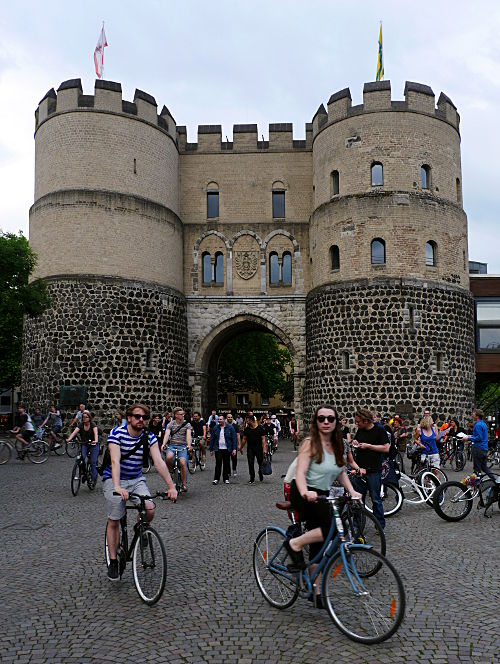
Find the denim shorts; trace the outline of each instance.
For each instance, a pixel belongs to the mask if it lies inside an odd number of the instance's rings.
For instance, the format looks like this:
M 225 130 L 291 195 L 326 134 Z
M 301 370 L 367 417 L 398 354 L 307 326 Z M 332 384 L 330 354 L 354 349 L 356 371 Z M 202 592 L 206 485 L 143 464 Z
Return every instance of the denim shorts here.
M 126 513 L 125 503 L 120 496 L 113 495 L 113 483 L 110 477 L 103 482 L 103 491 L 106 503 L 106 510 L 108 519 L 115 520 L 120 520 Z M 120 486 L 126 489 L 130 492 L 142 495 L 151 495 L 143 476 L 128 480 L 120 480 Z M 139 499 L 135 498 L 130 501 L 135 504 L 139 503 Z
M 431 467 L 440 468 L 440 455 L 438 454 L 422 454 L 421 457 L 421 462 L 424 463 L 427 457 L 429 459 L 429 463 Z
M 167 455 L 170 454 L 175 455 L 175 450 L 177 450 L 179 459 L 184 459 L 187 464 L 188 460 L 188 455 L 187 446 L 172 445 L 168 445 L 170 446 L 167 446 Z
M 61 431 L 62 429 L 62 425 L 56 424 L 51 427 L 51 431 L 54 433 L 57 433 Z

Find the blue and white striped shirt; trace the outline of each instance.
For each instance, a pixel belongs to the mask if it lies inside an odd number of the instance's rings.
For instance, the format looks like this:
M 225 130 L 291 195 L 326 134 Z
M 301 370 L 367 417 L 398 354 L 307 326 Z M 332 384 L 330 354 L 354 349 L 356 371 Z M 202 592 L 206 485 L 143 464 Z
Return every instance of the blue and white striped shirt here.
M 107 439 L 107 443 L 119 445 L 122 456 L 130 452 L 137 444 L 142 436 L 142 431 L 139 436 L 135 437 L 130 435 L 128 431 L 127 425 L 113 428 Z M 136 452 L 126 459 L 120 462 L 120 480 L 125 480 L 136 479 L 142 475 L 143 448 L 141 445 Z M 157 439 L 153 433 L 149 432 L 148 435 L 150 449 L 153 445 L 158 443 Z M 111 465 L 103 470 L 103 480 L 111 478 Z

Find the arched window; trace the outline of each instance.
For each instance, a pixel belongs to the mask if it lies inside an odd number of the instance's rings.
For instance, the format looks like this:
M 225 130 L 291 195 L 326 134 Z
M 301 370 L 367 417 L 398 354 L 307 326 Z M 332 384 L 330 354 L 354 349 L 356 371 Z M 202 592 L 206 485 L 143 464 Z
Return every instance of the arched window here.
M 278 181 L 273 182 L 272 189 L 272 213 L 273 219 L 280 219 L 285 218 L 285 185 L 282 181 L 276 180 Z
M 456 178 L 456 191 L 457 201 L 458 203 L 462 203 L 462 196 L 461 183 L 459 178 Z
M 331 186 L 332 196 L 340 194 L 339 193 L 339 172 L 338 170 L 334 170 L 331 174 Z
M 219 188 L 218 183 L 214 182 L 210 182 L 207 186 L 207 219 L 219 218 Z
M 220 252 L 215 253 L 215 283 L 220 284 L 224 284 L 224 255 Z
M 437 244 L 433 241 L 428 241 L 426 244 L 426 266 L 436 266 L 437 258 Z
M 279 283 L 279 266 L 278 255 L 275 251 L 269 254 L 269 282 L 271 285 L 275 285 Z
M 371 186 L 383 186 L 383 167 L 382 163 L 378 162 L 374 162 L 371 167 Z
M 212 273 L 211 258 L 210 253 L 204 252 L 202 255 L 202 280 L 203 284 L 207 284 L 211 283 L 212 279 Z
M 330 248 L 330 262 L 331 270 L 339 270 L 340 268 L 340 264 L 339 247 L 336 245 L 332 245 Z
M 372 241 L 371 246 L 371 265 L 382 265 L 386 263 L 385 241 L 379 238 L 377 238 Z
M 421 185 L 422 189 L 431 189 L 431 169 L 429 165 L 425 164 L 421 166 Z
M 282 281 L 283 285 L 292 285 L 292 257 L 290 252 L 284 252 L 282 258 Z

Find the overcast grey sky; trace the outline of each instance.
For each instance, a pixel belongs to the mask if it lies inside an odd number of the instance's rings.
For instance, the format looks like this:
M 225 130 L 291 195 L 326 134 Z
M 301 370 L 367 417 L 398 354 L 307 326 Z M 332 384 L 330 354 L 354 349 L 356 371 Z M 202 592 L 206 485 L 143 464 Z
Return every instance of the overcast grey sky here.
M 304 125 L 333 92 L 349 86 L 354 104 L 361 103 L 363 83 L 375 80 L 379 21 L 383 20 L 385 79 L 391 81 L 393 99 L 402 99 L 406 79 L 430 85 L 437 98 L 443 90 L 457 106 L 461 120 L 464 207 L 468 216 L 470 259 L 487 262 L 489 273 L 500 273 L 499 211 L 500 179 L 498 165 L 500 150 L 500 3 L 495 0 L 437 0 L 419 3 L 400 1 L 274 0 L 221 1 L 169 0 L 87 0 L 81 3 L 18 0 L 0 7 L 0 229 L 28 233 L 28 210 L 33 201 L 34 146 L 33 136 L 35 107 L 47 90 L 70 78 L 81 78 L 85 94 L 93 94 L 95 76 L 93 54 L 103 19 L 109 47 L 105 49 L 105 78 L 122 83 L 124 99 L 131 100 L 137 87 L 153 95 L 160 108 L 165 103 L 179 124 L 188 125 L 188 140 L 196 140 L 197 124 L 223 124 L 223 134 L 231 139 L 233 123 L 258 123 L 259 134 L 267 136 L 269 122 L 293 122 L 295 138 L 304 138 Z

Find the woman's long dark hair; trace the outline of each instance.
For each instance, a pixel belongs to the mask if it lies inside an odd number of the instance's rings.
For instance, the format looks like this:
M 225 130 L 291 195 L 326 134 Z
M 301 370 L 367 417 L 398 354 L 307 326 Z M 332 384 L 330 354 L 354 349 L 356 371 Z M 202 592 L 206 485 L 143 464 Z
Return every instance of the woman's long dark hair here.
M 331 440 L 332 446 L 335 456 L 336 464 L 340 467 L 345 465 L 344 458 L 344 449 L 342 433 L 342 428 L 337 409 L 328 404 L 322 404 L 316 408 L 310 428 L 309 434 L 311 443 L 311 456 L 317 463 L 321 463 L 323 459 L 323 450 L 317 420 L 318 412 L 322 409 L 327 409 L 333 411 L 336 417 L 336 425 L 331 434 Z

